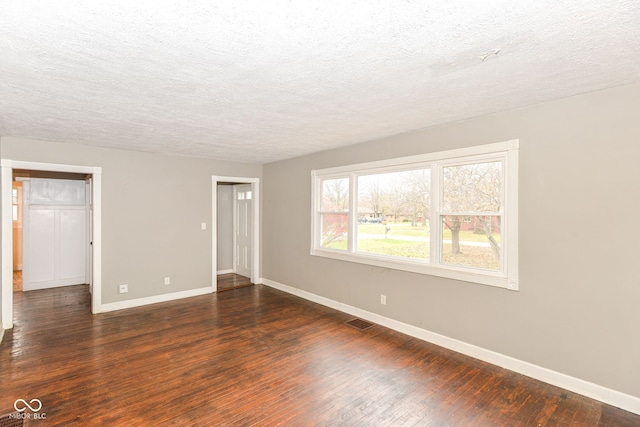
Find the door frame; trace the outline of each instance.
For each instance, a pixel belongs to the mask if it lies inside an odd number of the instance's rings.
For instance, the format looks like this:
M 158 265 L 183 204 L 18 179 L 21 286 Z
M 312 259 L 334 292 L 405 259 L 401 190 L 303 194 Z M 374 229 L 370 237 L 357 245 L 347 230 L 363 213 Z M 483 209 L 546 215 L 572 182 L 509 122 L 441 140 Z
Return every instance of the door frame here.
M 259 283 L 260 279 L 260 216 L 260 178 L 237 177 L 221 176 L 212 176 L 212 220 L 211 224 L 212 242 L 212 286 L 213 292 L 217 292 L 217 188 L 219 183 L 244 184 L 251 184 L 252 188 L 252 211 L 251 274 L 250 278 L 252 283 Z
M 13 169 L 19 169 L 52 172 L 60 172 L 92 174 L 92 187 L 93 207 L 92 214 L 93 234 L 90 238 L 93 243 L 91 256 L 93 289 L 91 294 L 92 310 L 93 314 L 101 312 L 101 189 L 102 167 L 70 165 L 0 159 L 0 195 L 3 206 L 11 206 L 11 196 L 13 176 Z M 2 328 L 10 330 L 13 326 L 13 260 L 12 223 L 12 211 L 8 208 L 2 208 L 0 225 L 2 229 L 2 254 L 0 262 L 2 283 L 1 287 L 2 299 Z

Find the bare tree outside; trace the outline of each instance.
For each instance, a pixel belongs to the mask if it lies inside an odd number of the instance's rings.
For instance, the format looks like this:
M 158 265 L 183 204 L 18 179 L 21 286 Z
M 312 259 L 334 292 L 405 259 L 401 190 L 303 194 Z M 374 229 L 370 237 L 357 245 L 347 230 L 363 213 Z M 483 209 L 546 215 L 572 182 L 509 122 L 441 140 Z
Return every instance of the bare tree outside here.
M 322 211 L 330 211 L 337 212 L 348 211 L 349 199 L 349 183 L 347 178 L 342 178 L 338 179 L 332 179 L 323 181 L 323 202 Z
M 428 225 L 430 202 L 430 169 L 409 170 L 358 176 L 358 226 L 357 251 L 363 252 L 412 258 L 429 259 L 429 229 Z M 373 212 L 369 215 L 361 214 L 365 212 Z
M 430 214 L 431 179 L 430 174 L 430 170 L 421 169 L 410 171 L 404 176 L 405 180 L 404 184 L 405 190 L 405 211 L 410 217 L 412 226 L 416 226 L 420 223 L 426 226 L 429 220 Z
M 443 226 L 451 231 L 451 255 L 463 254 L 463 250 L 460 244 L 460 232 L 465 218 L 469 218 L 469 222 L 473 222 L 473 230 L 475 234 L 483 233 L 495 259 L 499 262 L 501 257 L 500 238 L 502 198 L 502 162 L 497 161 L 478 163 L 443 167 L 443 212 L 442 216 Z
M 383 191 L 383 202 L 387 212 L 393 215 L 393 221 L 397 222 L 405 207 L 405 201 L 404 184 L 401 178 L 394 176 L 387 183 Z
M 385 211 L 385 207 L 383 204 L 384 194 L 380 182 L 380 177 L 377 175 L 370 175 L 359 177 L 358 182 L 358 201 L 359 215 L 362 208 L 366 206 L 371 210 L 374 218 L 378 218 L 382 217 Z
M 321 238 L 321 246 L 327 247 L 333 242 L 337 240 L 345 240 L 348 227 L 349 193 L 349 182 L 348 178 L 341 178 L 337 179 L 330 179 L 322 181 L 322 195 L 321 218 L 322 229 Z M 346 242 L 344 246 L 346 249 Z
M 383 255 L 430 260 L 431 216 L 432 197 L 441 197 L 439 220 L 442 227 L 440 231 L 440 263 L 492 270 L 499 270 L 501 261 L 501 234 L 503 194 L 503 163 L 500 159 L 481 162 L 450 165 L 442 168 L 442 181 L 439 195 L 432 195 L 431 168 L 404 170 L 357 176 L 357 210 L 354 214 L 357 220 L 356 251 Z M 349 178 L 323 180 L 321 216 L 322 232 L 321 245 L 328 248 L 346 250 L 349 213 Z

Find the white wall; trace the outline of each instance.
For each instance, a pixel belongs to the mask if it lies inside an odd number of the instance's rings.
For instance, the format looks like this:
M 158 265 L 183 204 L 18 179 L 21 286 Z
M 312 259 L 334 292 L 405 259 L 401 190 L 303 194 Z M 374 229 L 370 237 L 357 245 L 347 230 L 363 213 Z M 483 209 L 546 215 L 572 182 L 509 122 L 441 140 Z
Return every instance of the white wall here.
M 640 168 L 637 163 L 640 158 L 640 85 L 629 85 L 434 128 L 432 128 L 266 165 L 263 172 L 264 201 L 263 218 L 263 278 L 489 350 L 607 388 L 640 398 L 640 342 L 638 338 L 640 287 L 636 265 L 639 252 L 635 219 L 640 211 Z M 520 139 L 520 243 L 520 292 L 453 280 L 310 256 L 311 170 L 509 140 Z M 380 305 L 380 294 L 387 295 L 387 306 Z

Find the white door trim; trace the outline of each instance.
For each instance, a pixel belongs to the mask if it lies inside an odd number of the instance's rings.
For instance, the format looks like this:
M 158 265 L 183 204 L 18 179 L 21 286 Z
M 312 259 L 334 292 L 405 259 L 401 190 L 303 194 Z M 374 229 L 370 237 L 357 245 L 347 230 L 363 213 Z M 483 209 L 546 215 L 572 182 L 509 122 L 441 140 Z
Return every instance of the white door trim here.
M 93 293 L 93 278 L 91 273 L 92 267 L 92 217 L 91 213 L 92 205 L 92 177 L 86 180 L 86 193 L 85 205 L 86 213 L 85 224 L 87 240 L 87 245 L 86 249 L 88 256 L 86 256 L 85 275 L 85 283 L 89 284 L 90 293 Z
M 237 193 L 236 184 L 232 184 L 232 201 L 231 199 L 232 206 L 232 269 L 231 267 L 232 273 L 237 274 L 237 270 L 236 266 L 237 262 L 237 251 L 236 244 L 237 238 L 236 234 L 237 222 L 237 203 L 236 205 Z M 217 222 L 215 225 L 217 230 Z M 217 241 L 216 246 L 217 248 Z M 217 262 L 217 255 L 216 260 Z M 217 214 L 217 208 L 216 211 Z
M 93 178 L 92 188 L 93 206 L 93 261 L 93 272 L 92 313 L 101 313 L 101 179 L 102 167 L 95 167 L 9 160 L 11 159 L 0 159 L 0 165 L 1 187 L 0 191 L 1 205 L 11 207 L 11 194 L 13 169 L 36 170 L 40 171 L 78 173 L 91 174 Z M 1 217 L 2 239 L 1 275 L 2 279 L 2 328 L 9 329 L 13 327 L 13 270 L 12 213 L 11 209 L 3 208 Z
M 260 276 L 259 264 L 260 260 L 260 195 L 259 191 L 260 183 L 260 178 L 233 177 L 223 176 L 212 176 L 212 221 L 211 225 L 212 241 L 212 286 L 213 292 L 217 292 L 217 189 L 218 183 L 251 184 L 253 200 L 252 207 L 252 233 L 251 276 L 250 278 L 252 283 L 258 283 Z

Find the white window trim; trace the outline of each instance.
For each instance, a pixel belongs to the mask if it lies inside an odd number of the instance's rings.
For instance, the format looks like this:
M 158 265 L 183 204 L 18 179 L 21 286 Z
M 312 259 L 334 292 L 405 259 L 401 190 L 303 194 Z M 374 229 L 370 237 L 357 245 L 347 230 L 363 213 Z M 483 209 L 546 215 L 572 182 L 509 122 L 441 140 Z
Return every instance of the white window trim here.
M 405 157 L 311 171 L 312 182 L 311 255 L 352 262 L 471 282 L 514 290 L 519 290 L 518 275 L 518 171 L 519 140 L 512 140 L 503 142 Z M 355 251 L 357 234 L 357 176 L 422 166 L 426 163 L 441 162 L 439 166 L 450 163 L 457 163 L 463 157 L 473 161 L 504 155 L 504 189 L 505 205 L 502 212 L 504 221 L 502 239 L 506 243 L 502 262 L 503 270 L 499 272 L 472 270 L 465 268 L 440 264 L 432 265 L 419 260 L 404 259 L 376 254 L 369 254 Z M 346 251 L 320 247 L 319 198 L 322 193 L 320 185 L 323 179 L 350 178 L 348 237 L 348 247 Z M 441 232 L 440 227 L 433 227 L 431 238 L 431 254 L 439 252 L 438 244 Z M 439 179 L 432 179 L 431 197 L 440 197 Z M 438 224 L 437 212 L 432 211 L 431 224 Z

